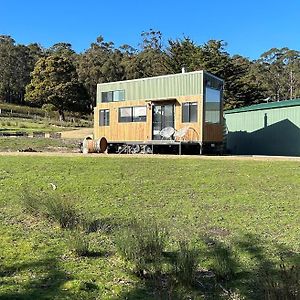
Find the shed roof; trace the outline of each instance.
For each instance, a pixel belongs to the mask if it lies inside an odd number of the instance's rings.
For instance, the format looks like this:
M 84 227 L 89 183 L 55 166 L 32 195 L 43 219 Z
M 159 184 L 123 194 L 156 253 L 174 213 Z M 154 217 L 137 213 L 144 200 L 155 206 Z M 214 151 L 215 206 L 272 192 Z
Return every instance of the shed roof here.
M 251 111 L 259 110 L 263 110 L 270 109 L 287 107 L 296 106 L 300 106 L 300 98 L 296 98 L 298 99 L 286 100 L 284 100 L 277 102 L 262 103 L 240 108 L 228 110 L 224 111 L 225 114 L 237 113 Z

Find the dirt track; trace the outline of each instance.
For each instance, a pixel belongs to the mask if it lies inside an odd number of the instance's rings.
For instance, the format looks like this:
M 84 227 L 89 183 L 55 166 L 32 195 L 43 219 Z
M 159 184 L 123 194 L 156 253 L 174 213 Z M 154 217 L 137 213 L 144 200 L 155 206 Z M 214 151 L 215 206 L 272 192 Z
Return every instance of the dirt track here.
M 156 154 L 152 155 L 150 154 L 123 154 L 119 155 L 117 154 L 103 154 L 91 153 L 89 154 L 61 152 L 0 152 L 0 156 L 40 156 L 69 157 L 90 157 L 97 158 L 95 157 L 104 158 L 136 158 L 169 159 L 197 159 L 220 160 L 242 160 L 265 161 L 300 161 L 300 157 L 294 157 L 272 156 L 214 156 L 208 155 L 210 156 L 203 155 L 199 156 L 191 155 L 181 155 L 183 156 L 175 155 L 162 155 Z
M 92 136 L 93 134 L 93 128 L 82 128 L 80 129 L 67 131 L 63 131 L 61 134 L 61 137 L 64 139 L 70 139 L 68 138 L 75 139 L 83 139 L 88 136 Z

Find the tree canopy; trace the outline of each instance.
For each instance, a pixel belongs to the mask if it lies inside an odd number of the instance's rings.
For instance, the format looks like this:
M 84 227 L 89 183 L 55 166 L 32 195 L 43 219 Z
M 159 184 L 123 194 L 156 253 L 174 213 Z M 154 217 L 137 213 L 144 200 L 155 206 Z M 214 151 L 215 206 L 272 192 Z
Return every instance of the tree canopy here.
M 18 45 L 11 36 L 0 36 L 0 101 L 17 103 L 22 104 L 26 100 L 34 105 L 53 104 L 61 113 L 66 110 L 90 109 L 95 106 L 96 96 L 96 84 L 100 83 L 169 74 L 179 73 L 184 66 L 188 72 L 203 69 L 224 79 L 225 83 L 224 92 L 225 108 L 233 108 L 258 103 L 267 98 L 273 101 L 300 97 L 300 52 L 287 48 L 273 48 L 265 52 L 256 60 L 251 60 L 240 55 L 231 55 L 226 51 L 227 43 L 221 40 L 211 40 L 201 45 L 186 37 L 168 40 L 166 44 L 163 43 L 163 36 L 161 32 L 151 29 L 141 34 L 141 41 L 137 48 L 129 45 L 116 46 L 112 41 L 106 41 L 101 35 L 82 53 L 77 54 L 70 43 L 58 42 L 46 50 L 37 43 L 26 45 Z
M 41 106 L 45 104 L 52 104 L 58 111 L 61 117 L 64 119 L 64 111 L 69 110 L 73 110 L 84 109 L 85 97 L 84 89 L 78 80 L 76 69 L 69 58 L 63 56 L 51 55 L 51 56 L 40 58 L 37 62 L 31 75 L 31 81 L 26 88 L 25 100 L 31 102 L 36 103 Z

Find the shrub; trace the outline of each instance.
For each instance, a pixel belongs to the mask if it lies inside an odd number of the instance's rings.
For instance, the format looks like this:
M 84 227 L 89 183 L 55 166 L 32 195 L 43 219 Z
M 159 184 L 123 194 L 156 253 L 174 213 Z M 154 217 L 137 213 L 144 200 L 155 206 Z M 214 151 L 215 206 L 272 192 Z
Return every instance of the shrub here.
M 296 300 L 300 298 L 300 265 L 287 266 L 283 259 L 276 274 L 273 274 L 267 270 L 263 276 L 264 279 L 263 284 L 264 295 L 264 299 L 269 300 L 275 299 L 290 300 Z
M 186 285 L 192 285 L 194 282 L 198 264 L 198 260 L 199 254 L 196 248 L 186 241 L 183 241 L 179 242 L 179 250 L 177 254 L 176 253 L 176 258 L 174 263 L 175 273 L 177 279 L 181 284 Z
M 76 202 L 68 196 L 62 196 L 55 193 L 51 194 L 41 193 L 34 193 L 25 188 L 21 194 L 21 200 L 26 210 L 27 210 L 31 213 L 42 215 L 56 222 L 58 222 L 61 228 L 71 229 L 76 227 L 81 221 L 81 216 L 78 211 L 76 207 Z
M 165 246 L 166 240 L 166 231 L 158 227 L 157 223 L 153 221 L 141 221 L 133 220 L 129 226 L 119 234 L 117 241 L 117 246 L 119 250 L 125 259 L 125 260 L 133 262 L 135 266 L 135 270 L 137 274 L 142 275 L 146 272 L 150 272 L 150 265 L 154 266 L 155 268 L 159 267 L 162 258 L 162 254 Z
M 79 224 L 80 220 L 80 216 L 76 209 L 74 201 L 72 201 L 67 197 L 52 197 L 46 200 L 45 203 L 46 210 L 48 217 L 59 223 L 61 228 L 71 229 L 74 228 Z
M 232 251 L 229 246 L 223 245 L 220 243 L 216 243 L 213 247 L 212 255 L 214 260 L 213 266 L 213 270 L 217 278 L 223 280 L 229 280 L 233 278 L 235 276 L 236 272 L 236 260 Z
M 93 219 L 85 217 L 85 218 L 82 219 L 81 224 L 85 231 L 88 233 L 100 231 L 106 233 L 110 233 L 112 230 L 112 224 L 110 224 L 110 220 L 106 219 Z
M 34 214 L 41 214 L 45 213 L 44 201 L 43 200 L 42 196 L 39 194 L 38 193 L 34 194 L 26 188 L 24 188 L 20 195 L 21 201 L 26 210 Z
M 70 249 L 70 250 L 74 251 L 76 255 L 81 256 L 88 256 L 90 252 L 90 244 L 88 236 L 85 233 L 78 230 L 72 230 L 74 231 L 70 231 L 70 235 L 68 241 Z

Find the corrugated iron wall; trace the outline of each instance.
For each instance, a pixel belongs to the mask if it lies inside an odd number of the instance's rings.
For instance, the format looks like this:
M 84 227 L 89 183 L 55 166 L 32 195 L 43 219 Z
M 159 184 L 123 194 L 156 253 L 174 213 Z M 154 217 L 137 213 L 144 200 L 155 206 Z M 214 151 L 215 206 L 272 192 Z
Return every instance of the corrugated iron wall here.
M 225 113 L 226 124 L 228 132 L 227 139 L 227 148 L 232 154 L 281 155 L 300 156 L 300 104 L 299 106 L 285 107 L 259 110 L 233 113 Z
M 229 131 L 241 131 L 252 132 L 260 129 L 265 127 L 265 122 L 269 126 L 276 123 L 286 119 L 293 123 L 300 128 L 300 106 L 292 107 L 288 107 L 251 111 L 236 113 L 225 113 L 226 123 Z
M 149 100 L 169 98 L 175 98 L 179 96 L 191 95 L 199 95 L 203 93 L 203 71 L 198 71 L 189 73 L 169 75 L 157 77 L 142 79 L 100 84 L 97 85 L 97 103 L 101 103 L 101 93 L 104 92 L 118 90 L 125 90 L 125 101 L 132 100 Z

